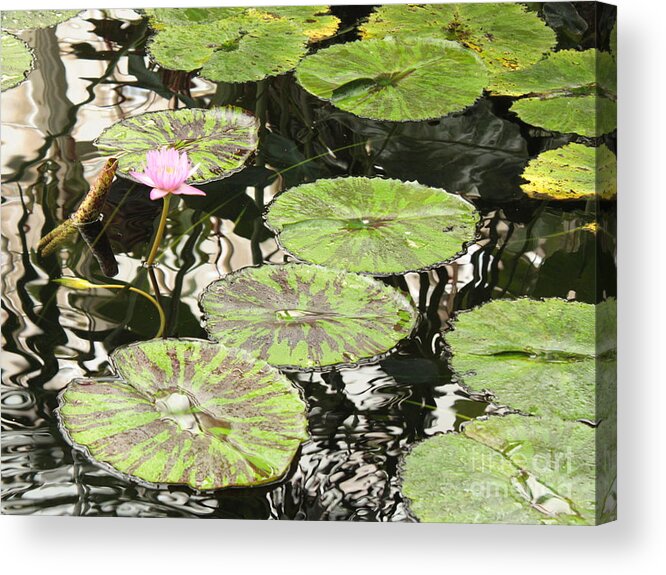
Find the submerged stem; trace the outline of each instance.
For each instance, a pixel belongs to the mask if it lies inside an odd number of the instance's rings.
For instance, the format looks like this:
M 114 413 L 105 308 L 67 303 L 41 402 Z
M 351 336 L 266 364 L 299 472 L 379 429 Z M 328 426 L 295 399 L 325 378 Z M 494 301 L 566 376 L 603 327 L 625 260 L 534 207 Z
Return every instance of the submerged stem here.
M 95 284 L 82 278 L 59 278 L 52 281 L 68 288 L 79 290 L 102 289 L 117 289 L 121 290 L 126 289 L 143 297 L 149 301 L 156 309 L 158 313 L 160 321 L 160 326 L 155 338 L 161 337 L 165 331 L 166 323 L 166 317 L 161 305 L 153 296 L 138 288 L 131 286 L 119 284 Z
M 142 296 L 153 304 L 159 315 L 160 325 L 158 331 L 155 336 L 155 338 L 161 337 L 164 333 L 166 325 L 166 317 L 161 305 L 155 298 L 146 292 L 138 288 L 117 284 L 100 284 L 98 285 L 94 285 L 95 288 L 118 289 L 124 289 L 126 288 L 130 291 Z
M 163 200 L 163 206 L 158 228 L 154 237 L 152 246 L 148 258 L 144 264 L 148 267 L 153 266 L 164 232 L 168 215 L 171 194 L 167 194 Z

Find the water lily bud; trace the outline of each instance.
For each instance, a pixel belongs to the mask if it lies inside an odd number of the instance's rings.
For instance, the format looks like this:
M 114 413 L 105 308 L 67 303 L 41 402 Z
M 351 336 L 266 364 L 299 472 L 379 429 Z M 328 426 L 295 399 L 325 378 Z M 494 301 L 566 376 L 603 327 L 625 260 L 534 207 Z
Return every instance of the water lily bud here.
M 60 278 L 53 280 L 54 282 L 69 288 L 81 290 L 92 289 L 99 287 L 92 283 L 87 280 L 80 278 Z

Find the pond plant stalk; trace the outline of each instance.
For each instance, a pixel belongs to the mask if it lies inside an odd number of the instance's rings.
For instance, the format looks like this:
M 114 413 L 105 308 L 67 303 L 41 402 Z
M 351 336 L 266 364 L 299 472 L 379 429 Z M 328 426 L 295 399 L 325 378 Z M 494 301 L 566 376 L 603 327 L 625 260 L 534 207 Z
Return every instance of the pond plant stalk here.
M 60 278 L 52 281 L 69 288 L 78 290 L 99 289 L 118 289 L 122 290 L 126 289 L 143 297 L 149 301 L 154 306 L 158 313 L 159 317 L 159 328 L 154 338 L 159 338 L 164 334 L 166 323 L 166 317 L 161 305 L 154 297 L 141 289 L 130 286 L 119 284 L 94 284 L 82 278 Z
M 162 211 L 157 230 L 154 237 L 152 246 L 145 264 L 147 268 L 153 267 L 166 226 L 170 204 L 170 195 L 193 195 L 206 196 L 205 192 L 187 184 L 186 180 L 192 176 L 198 169 L 198 165 L 192 166 L 186 152 L 179 153 L 175 148 L 164 148 L 148 151 L 146 155 L 146 166 L 143 172 L 131 171 L 130 175 L 140 182 L 152 188 L 150 194 L 150 200 L 163 199 Z

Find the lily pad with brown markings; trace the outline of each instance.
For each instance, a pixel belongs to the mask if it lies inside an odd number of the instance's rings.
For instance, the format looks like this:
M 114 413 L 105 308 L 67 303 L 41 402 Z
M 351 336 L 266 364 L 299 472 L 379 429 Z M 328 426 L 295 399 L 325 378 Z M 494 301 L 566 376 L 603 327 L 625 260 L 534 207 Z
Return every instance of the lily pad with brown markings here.
M 418 316 L 408 299 L 400 292 L 369 277 L 312 265 L 287 264 L 244 268 L 230 274 L 208 286 L 201 299 L 201 306 L 206 315 L 206 329 L 211 336 L 225 345 L 242 348 L 276 366 L 291 369 L 318 369 L 339 364 L 351 364 L 376 358 L 390 352 L 400 340 L 410 335 Z
M 266 363 L 238 349 L 230 349 L 207 341 L 166 339 L 149 341 L 118 348 L 111 356 L 120 379 L 79 379 L 72 381 L 59 397 L 59 419 L 70 441 L 97 461 L 133 478 L 151 484 L 182 484 L 203 490 L 237 486 L 253 486 L 273 482 L 285 474 L 302 441 L 307 438 L 304 402 L 288 379 Z
M 169 111 L 149 112 L 117 122 L 103 132 L 95 142 L 100 153 L 118 158 L 118 174 L 130 178 L 129 171 L 144 171 L 147 152 L 165 147 L 188 153 L 189 160 L 199 168 L 187 182 L 191 184 L 199 184 L 224 178 L 240 170 L 256 149 L 258 144 L 258 120 L 250 113 L 234 106 L 207 110 L 194 108 Z

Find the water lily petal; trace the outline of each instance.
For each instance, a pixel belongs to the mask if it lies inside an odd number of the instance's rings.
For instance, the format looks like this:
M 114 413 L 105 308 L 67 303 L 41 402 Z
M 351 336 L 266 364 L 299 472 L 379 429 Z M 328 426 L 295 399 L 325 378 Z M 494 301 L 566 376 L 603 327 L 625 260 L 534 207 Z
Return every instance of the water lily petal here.
M 153 180 L 148 174 L 144 173 L 136 172 L 133 171 L 129 173 L 131 176 L 143 184 L 147 186 L 152 187 L 156 186 L 156 184 Z
M 169 193 L 168 191 L 157 188 L 153 188 L 150 193 L 150 199 L 153 200 L 157 200 L 165 197 Z
M 199 189 L 187 184 L 183 183 L 175 190 L 172 193 L 179 195 L 192 195 L 205 196 L 206 194 L 205 192 Z

